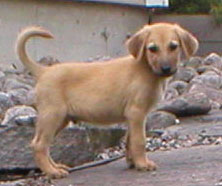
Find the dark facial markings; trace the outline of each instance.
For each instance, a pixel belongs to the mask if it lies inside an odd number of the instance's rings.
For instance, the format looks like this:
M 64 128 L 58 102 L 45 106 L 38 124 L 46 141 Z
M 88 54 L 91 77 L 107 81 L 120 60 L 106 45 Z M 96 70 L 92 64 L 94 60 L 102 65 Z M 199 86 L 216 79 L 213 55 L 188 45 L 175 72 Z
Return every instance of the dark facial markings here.
M 150 52 L 155 53 L 159 51 L 159 47 L 154 43 L 149 43 L 151 44 L 148 44 L 147 48 Z
M 159 49 L 158 45 L 152 42 L 148 44 L 147 47 L 148 50 L 153 53 L 157 53 L 160 49 Z M 170 51 L 174 51 L 178 48 L 179 44 L 176 40 L 172 40 L 169 44 L 168 46 L 170 50 Z
M 179 44 L 177 41 L 173 40 L 174 41 L 171 41 L 169 45 L 169 49 L 172 51 L 176 50 L 178 48 Z

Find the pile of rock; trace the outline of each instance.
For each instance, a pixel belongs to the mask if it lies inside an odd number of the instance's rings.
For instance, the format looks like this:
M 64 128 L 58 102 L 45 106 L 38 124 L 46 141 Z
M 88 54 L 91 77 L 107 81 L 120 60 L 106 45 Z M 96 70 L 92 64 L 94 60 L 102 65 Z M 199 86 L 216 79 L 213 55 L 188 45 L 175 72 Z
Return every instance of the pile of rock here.
M 168 80 L 165 86 L 163 95 L 160 102 L 152 113 L 149 114 L 147 118 L 147 123 L 148 129 L 164 127 L 174 124 L 178 121 L 174 118 L 180 117 L 200 115 L 209 113 L 209 111 L 213 110 L 217 110 L 221 109 L 222 99 L 222 57 L 215 53 L 211 53 L 211 54 L 204 58 L 198 57 L 193 57 L 188 61 L 183 62 L 179 67 L 175 75 Z
M 222 101 L 222 58 L 218 55 L 213 53 L 204 58 L 198 57 L 194 57 L 180 65 L 176 74 L 167 81 L 161 101 L 151 113 L 147 117 L 147 129 L 164 128 L 168 126 L 178 124 L 179 122 L 178 118 L 185 116 L 190 116 L 210 113 L 208 112 L 212 110 L 217 110 L 221 109 Z M 17 165 L 20 161 L 22 165 L 33 166 L 31 153 L 28 146 L 34 131 L 33 126 L 37 117 L 37 111 L 32 107 L 34 100 L 34 88 L 35 80 L 26 72 L 19 72 L 16 70 L 0 70 L 0 133 L 2 140 L 0 148 L 3 149 L 0 153 L 0 167 L 8 165 L 9 161 L 13 165 Z M 104 129 L 79 126 L 65 130 L 62 134 L 63 138 L 58 138 L 56 147 L 52 153 L 56 160 L 58 158 L 62 161 L 72 166 L 92 159 L 96 156 L 93 152 L 98 152 L 102 149 L 110 146 L 117 145 L 120 138 L 124 135 L 125 129 L 117 127 L 109 129 Z M 40 60 L 40 63 L 51 65 L 59 62 L 51 57 L 47 57 Z M 23 155 L 20 157 L 15 158 L 16 151 Z M 118 150 L 112 150 L 111 154 L 119 154 Z M 104 60 L 109 59 L 107 56 L 101 59 Z M 155 142 L 158 147 L 159 141 Z M 152 143 L 151 147 L 154 143 L 150 141 L 147 143 Z M 98 57 L 97 61 L 100 61 L 100 57 Z M 173 141 L 170 145 L 175 145 Z M 83 159 L 76 159 L 80 157 Z

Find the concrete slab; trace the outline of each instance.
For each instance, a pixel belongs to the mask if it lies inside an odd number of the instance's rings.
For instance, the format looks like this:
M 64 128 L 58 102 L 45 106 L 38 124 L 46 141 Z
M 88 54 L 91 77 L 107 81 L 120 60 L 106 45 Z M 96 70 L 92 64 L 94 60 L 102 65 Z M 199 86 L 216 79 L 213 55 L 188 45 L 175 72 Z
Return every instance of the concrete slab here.
M 159 166 L 158 170 L 153 172 L 138 172 L 134 170 L 127 169 L 126 164 L 124 159 L 111 163 L 107 165 L 75 172 L 70 175 L 65 179 L 57 180 L 54 185 L 59 186 L 81 186 L 126 186 L 124 185 L 131 186 L 141 185 L 146 186 L 161 186 L 165 185 L 176 186 L 206 186 L 221 185 L 220 180 L 222 177 L 222 146 L 203 146 L 188 148 L 179 149 L 177 150 L 149 153 L 150 159 L 154 160 Z

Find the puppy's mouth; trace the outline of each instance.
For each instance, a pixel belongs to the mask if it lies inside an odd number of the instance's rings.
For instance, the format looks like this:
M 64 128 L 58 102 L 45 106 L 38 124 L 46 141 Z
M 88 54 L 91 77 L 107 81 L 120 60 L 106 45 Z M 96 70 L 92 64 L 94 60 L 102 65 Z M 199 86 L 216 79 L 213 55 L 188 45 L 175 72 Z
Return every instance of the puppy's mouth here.
M 165 71 L 166 72 L 162 71 L 158 70 L 159 71 L 154 71 L 155 74 L 162 77 L 167 77 L 171 76 L 176 73 L 177 69 L 173 69 L 175 70 Z

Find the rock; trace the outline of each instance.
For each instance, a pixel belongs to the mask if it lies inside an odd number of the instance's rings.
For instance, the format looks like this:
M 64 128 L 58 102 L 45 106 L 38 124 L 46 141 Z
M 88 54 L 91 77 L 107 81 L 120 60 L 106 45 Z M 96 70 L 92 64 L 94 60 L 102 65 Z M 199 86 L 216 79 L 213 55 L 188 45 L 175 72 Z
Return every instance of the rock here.
M 49 66 L 60 63 L 60 61 L 59 60 L 54 58 L 55 57 L 49 56 L 45 56 L 47 57 L 42 57 L 38 62 L 43 65 L 45 66 Z
M 3 88 L 4 91 L 7 92 L 14 89 L 19 89 L 21 88 L 29 90 L 32 89 L 32 86 L 27 84 L 27 83 L 22 82 L 17 80 L 18 79 L 11 78 L 7 78 L 4 83 Z
M 0 115 L 2 119 L 4 113 L 6 110 L 14 105 L 13 101 L 11 100 L 9 95 L 7 93 L 1 92 L 0 93 Z
M 91 161 L 93 161 L 97 154 L 101 152 L 106 148 L 118 145 L 121 139 L 124 135 L 126 131 L 119 128 L 97 128 L 93 127 L 87 128 L 77 128 L 72 129 L 65 129 L 55 138 L 55 142 L 52 146 L 51 150 L 51 154 L 54 160 L 57 162 L 63 163 L 69 166 L 74 166 L 82 164 Z M 30 147 L 30 143 L 34 134 L 34 129 L 33 125 L 24 125 L 16 126 L 14 125 L 5 132 L 1 132 L 0 135 L 1 140 L 0 147 L 0 168 L 21 167 L 31 167 L 36 166 L 33 159 L 33 155 L 32 151 Z
M 163 100 L 170 100 L 177 97 L 179 95 L 178 91 L 174 88 L 167 88 L 164 92 Z
M 16 117 L 15 116 L 14 120 L 17 125 L 33 125 L 35 124 L 37 120 L 37 116 L 35 115 L 20 115 Z
M 222 61 L 221 57 L 217 54 L 216 53 L 212 53 L 210 54 L 202 61 L 203 65 L 210 65 L 215 67 L 221 70 L 222 70 Z
M 8 92 L 8 94 L 10 98 L 14 104 L 15 105 L 25 105 L 32 106 L 35 102 L 35 93 L 34 89 L 32 89 L 28 90 L 23 88 L 18 88 L 20 89 L 13 89 Z
M 101 62 L 108 61 L 112 59 L 110 56 L 95 56 L 97 57 L 87 59 L 86 62 L 96 62 L 94 61 Z
M 195 83 L 197 84 L 191 84 L 188 90 L 188 93 L 194 94 L 195 93 L 204 93 L 211 101 L 212 103 L 212 101 L 217 103 L 221 105 L 222 103 L 222 95 L 221 91 L 210 87 L 205 84 L 201 83 L 203 84 L 199 84 Z
M 222 87 L 222 76 L 220 76 L 216 73 L 212 71 L 208 71 L 204 73 L 195 77 L 191 80 L 191 84 L 204 84 L 206 86 L 211 87 L 217 89 L 221 89 Z
M 35 103 L 35 89 L 32 89 L 28 91 L 27 94 L 26 101 L 26 105 L 33 106 Z
M 184 65 L 187 67 L 191 67 L 196 69 L 197 68 L 201 65 L 203 59 L 201 57 L 197 56 L 193 57 L 191 57 L 187 63 Z
M 184 93 L 188 85 L 189 84 L 183 81 L 174 81 L 168 85 L 170 86 L 168 87 L 171 87 L 175 89 L 176 89 L 179 94 L 180 95 Z
M 27 105 L 27 98 L 28 90 L 23 88 L 18 88 L 20 89 L 13 89 L 8 92 L 8 96 L 9 95 L 11 100 L 13 101 L 14 105 Z
M 199 66 L 196 70 L 199 74 L 206 73 L 204 72 L 212 71 L 219 75 L 221 75 L 221 71 L 215 67 L 206 65 L 203 65 Z
M 11 182 L 13 181 L 7 182 L 2 182 L 0 185 L 3 186 L 25 186 L 26 184 L 24 180 L 17 180 L 19 181 L 15 181 Z M 0 176 L 0 178 L 1 178 L 1 177 Z
M 0 89 L 1 91 L 5 80 L 6 75 L 5 74 L 5 73 L 0 70 Z
M 146 118 L 146 122 L 147 130 L 157 129 L 164 128 L 169 127 L 167 126 L 175 125 L 176 123 L 176 116 L 173 114 L 168 112 L 162 111 L 154 111 L 150 113 L 149 113 Z
M 174 114 L 179 117 L 184 116 L 190 116 L 203 114 L 207 114 L 211 109 L 210 101 L 208 97 L 203 93 L 194 93 L 192 94 L 186 94 L 179 97 L 163 103 L 161 103 L 157 106 L 157 110 L 164 111 L 166 111 Z
M 1 125 L 6 126 L 11 126 L 15 124 L 15 119 L 20 116 L 28 116 L 33 117 L 35 116 L 36 118 L 37 113 L 35 109 L 29 106 L 25 106 L 23 105 L 21 106 L 16 106 L 12 107 L 6 111 L 5 115 L 4 120 L 3 120 Z
M 210 102 L 212 110 L 217 110 L 221 109 L 221 106 L 222 104 L 215 101 L 210 100 Z
M 173 80 L 178 80 L 188 82 L 192 80 L 197 74 L 197 73 L 194 69 L 190 67 L 185 67 L 187 68 L 183 67 L 180 67 L 176 73 L 173 78 Z

